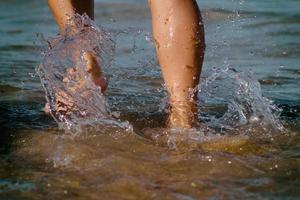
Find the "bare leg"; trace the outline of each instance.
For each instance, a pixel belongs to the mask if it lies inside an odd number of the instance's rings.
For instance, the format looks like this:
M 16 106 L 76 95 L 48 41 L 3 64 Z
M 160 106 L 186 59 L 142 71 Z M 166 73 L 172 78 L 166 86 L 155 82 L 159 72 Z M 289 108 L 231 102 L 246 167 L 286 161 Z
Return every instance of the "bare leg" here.
M 94 0 L 48 0 L 48 4 L 51 11 L 54 16 L 57 23 L 60 29 L 60 33 L 63 35 L 65 32 L 67 24 L 72 23 L 72 18 L 74 17 L 75 13 L 82 14 L 86 13 L 91 19 L 94 19 Z M 83 55 L 80 55 L 86 63 L 86 69 L 95 85 L 100 86 L 103 93 L 106 89 L 107 83 L 102 73 L 101 68 L 94 55 L 90 52 L 84 52 Z M 58 97 L 57 110 L 64 109 L 64 105 L 58 103 L 62 99 Z M 72 72 L 73 68 L 69 68 L 71 69 L 67 69 L 67 73 L 65 79 L 68 79 L 70 75 L 70 72 Z M 44 109 L 45 113 L 50 113 L 50 109 L 47 103 Z M 82 83 L 78 83 L 79 85 Z M 57 94 L 58 96 L 61 94 Z
M 59 26 L 61 33 L 64 33 L 66 25 L 69 21 L 74 15 L 76 13 L 82 14 L 85 13 L 92 19 L 94 19 L 94 0 L 83 0 L 85 1 L 79 0 L 48 0 L 48 4 L 51 10 L 51 11 L 55 18 L 57 23 Z
M 72 22 L 72 20 L 71 20 L 75 13 L 83 14 L 84 13 L 88 14 L 88 16 L 92 19 L 94 19 L 94 0 L 48 0 L 48 3 L 51 10 L 55 18 L 57 23 L 59 26 L 61 34 L 64 34 L 65 29 L 67 24 Z M 101 87 L 102 91 L 103 91 L 107 88 L 107 84 L 105 80 L 101 71 L 101 69 L 97 61 L 94 56 L 90 52 L 86 52 L 82 55 L 87 64 L 86 65 L 88 73 L 90 73 L 92 79 L 95 84 Z
M 153 35 L 155 40 L 158 57 L 167 89 L 169 94 L 170 106 L 169 126 L 173 127 L 190 128 L 193 124 L 196 118 L 195 113 L 196 108 L 195 101 L 197 97 L 196 91 L 192 91 L 199 81 L 204 55 L 205 46 L 203 25 L 199 9 L 195 0 L 148 0 L 152 15 Z

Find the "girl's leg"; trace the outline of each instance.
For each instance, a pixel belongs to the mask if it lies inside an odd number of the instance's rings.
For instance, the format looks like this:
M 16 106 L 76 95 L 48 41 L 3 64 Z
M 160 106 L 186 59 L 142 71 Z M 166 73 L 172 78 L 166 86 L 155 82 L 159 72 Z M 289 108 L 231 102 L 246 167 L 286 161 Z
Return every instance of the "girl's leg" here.
M 61 34 L 64 34 L 65 29 L 67 24 L 72 22 L 72 16 L 73 18 L 75 13 L 82 14 L 86 13 L 91 19 L 94 19 L 94 0 L 48 0 L 48 3 L 51 10 L 56 20 L 56 21 L 59 26 Z M 105 91 L 107 87 L 107 84 L 104 78 L 97 60 L 93 54 L 89 52 L 86 52 L 82 54 L 83 58 L 86 62 L 86 68 L 88 73 L 90 74 L 93 81 L 96 85 L 101 87 L 102 91 Z
M 48 0 L 48 4 L 52 13 L 53 14 L 60 29 L 61 33 L 64 33 L 66 24 L 67 24 L 69 20 L 73 17 L 75 13 L 83 14 L 85 13 L 92 19 L 94 19 L 94 0 Z
M 167 89 L 169 94 L 170 106 L 169 127 L 191 128 L 196 118 L 195 114 L 196 108 L 195 102 L 197 97 L 197 92 L 193 90 L 199 81 L 204 55 L 205 45 L 204 34 L 204 30 L 200 12 L 195 0 L 148 0 L 152 15 L 153 34 L 159 61 Z

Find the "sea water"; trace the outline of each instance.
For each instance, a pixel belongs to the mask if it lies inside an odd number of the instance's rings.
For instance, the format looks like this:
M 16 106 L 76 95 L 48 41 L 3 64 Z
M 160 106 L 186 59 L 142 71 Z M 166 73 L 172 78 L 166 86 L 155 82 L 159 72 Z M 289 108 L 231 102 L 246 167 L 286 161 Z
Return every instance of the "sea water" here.
M 241 199 L 299 199 L 299 89 L 299 55 L 297 38 L 299 34 L 298 1 L 287 1 L 283 3 L 272 1 L 199 1 L 205 21 L 207 50 L 200 86 L 194 89 L 199 90 L 199 120 L 203 126 L 186 131 L 165 129 L 165 119 L 167 115 L 166 94 L 151 39 L 150 20 L 145 1 L 96 1 L 96 23 L 88 21 L 94 27 L 74 36 L 55 36 L 58 31 L 44 1 L 1 1 L 0 23 L 2 27 L 0 45 L 0 89 L 0 119 L 1 141 L 0 174 L 1 198 L 6 199 L 58 199 L 62 198 L 79 199 Z M 82 96 L 74 96 L 80 109 L 88 111 L 84 118 L 80 113 L 74 113 L 71 118 L 61 118 L 52 106 L 53 116 L 47 116 L 43 111 L 47 99 L 51 103 L 53 88 L 65 89 L 57 75 L 47 81 L 42 75 L 42 84 L 34 68 L 44 70 L 49 77 L 74 65 L 70 55 L 80 40 L 83 48 L 94 50 L 105 63 L 103 70 L 109 81 L 109 88 L 104 95 L 88 81 L 84 88 L 97 104 L 89 104 Z M 46 43 L 36 45 L 36 33 L 44 35 Z M 92 35 L 97 37 L 86 41 L 85 35 Z M 98 48 L 100 44 L 107 44 L 103 50 Z M 40 58 L 39 53 L 42 47 L 44 54 Z

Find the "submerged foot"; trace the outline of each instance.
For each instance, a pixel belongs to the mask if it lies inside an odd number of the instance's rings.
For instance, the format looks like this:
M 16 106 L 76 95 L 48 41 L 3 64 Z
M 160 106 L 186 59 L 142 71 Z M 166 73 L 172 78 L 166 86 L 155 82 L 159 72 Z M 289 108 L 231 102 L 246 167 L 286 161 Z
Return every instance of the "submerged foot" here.
M 102 93 L 106 91 L 108 85 L 106 80 L 103 74 L 99 63 L 93 53 L 89 52 L 85 52 L 82 56 L 83 60 L 85 63 L 85 69 L 88 74 L 89 75 L 92 82 L 93 83 L 97 86 L 101 88 Z M 72 68 L 71 67 L 66 70 L 66 75 L 63 80 L 63 84 L 64 83 L 68 85 L 69 82 L 75 82 L 73 81 L 77 82 L 71 86 L 67 87 L 68 92 L 72 93 L 76 93 L 77 92 L 86 85 L 87 81 L 84 77 L 85 77 L 83 73 L 82 75 L 79 69 L 80 66 L 76 66 L 78 67 Z M 67 113 L 71 112 L 73 108 L 72 97 L 68 97 L 71 95 L 68 95 L 64 92 L 60 91 L 55 94 L 56 96 L 56 111 L 64 115 Z M 44 108 L 44 112 L 49 115 L 51 111 L 49 104 L 47 103 Z
M 100 87 L 102 92 L 106 92 L 104 91 L 106 90 L 108 85 L 106 80 L 101 69 L 100 65 L 97 60 L 95 56 L 91 53 L 89 52 L 85 52 L 83 55 L 83 57 L 86 62 L 86 69 L 90 76 L 94 84 Z

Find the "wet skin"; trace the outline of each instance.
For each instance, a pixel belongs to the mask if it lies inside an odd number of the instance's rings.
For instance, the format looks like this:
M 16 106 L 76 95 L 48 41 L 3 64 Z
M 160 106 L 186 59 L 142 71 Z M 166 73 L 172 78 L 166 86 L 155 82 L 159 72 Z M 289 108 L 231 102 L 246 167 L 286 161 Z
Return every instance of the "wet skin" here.
M 181 0 L 150 0 L 148 1 L 152 16 L 153 35 L 154 37 L 158 59 L 161 67 L 163 76 L 169 96 L 170 113 L 169 115 L 168 126 L 174 128 L 191 128 L 197 120 L 195 114 L 197 109 L 196 105 L 197 95 L 194 89 L 198 84 L 202 66 L 205 46 L 204 41 L 204 30 L 200 12 L 198 7 L 196 1 L 192 0 L 185 1 Z M 68 23 L 72 23 L 72 17 L 76 13 L 82 14 L 87 13 L 91 19 L 94 19 L 94 0 L 83 1 L 69 0 L 64 1 L 56 0 L 48 0 L 49 6 L 60 28 L 61 34 L 64 34 L 65 28 Z M 87 62 L 87 69 L 94 83 L 100 87 L 104 92 L 107 87 L 107 84 L 102 74 L 100 65 L 92 53 L 86 52 L 84 56 Z

